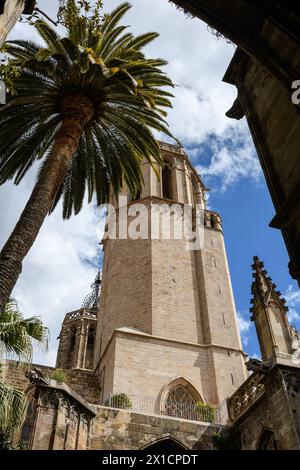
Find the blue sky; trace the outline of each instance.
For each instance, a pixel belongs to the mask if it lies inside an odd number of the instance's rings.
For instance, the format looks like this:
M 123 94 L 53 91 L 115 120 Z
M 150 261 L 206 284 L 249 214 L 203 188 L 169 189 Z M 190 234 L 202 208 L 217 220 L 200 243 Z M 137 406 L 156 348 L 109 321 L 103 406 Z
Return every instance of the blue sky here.
M 287 269 L 288 259 L 280 232 L 268 227 L 274 211 L 258 161 L 245 119 L 239 122 L 226 118 L 225 113 L 231 107 L 237 93 L 234 87 L 222 82 L 222 78 L 234 53 L 235 46 L 216 39 L 203 22 L 185 16 L 166 0 L 131 0 L 133 7 L 124 20 L 136 34 L 156 30 L 161 36 L 147 47 L 147 55 L 166 58 L 169 63 L 166 70 L 175 83 L 173 106 L 168 118 L 171 130 L 182 143 L 207 186 L 211 188 L 208 200 L 209 207 L 221 213 L 234 292 L 244 348 L 247 353 L 259 355 L 253 324 L 249 322 L 249 317 L 252 257 L 257 254 L 265 263 L 265 267 L 289 303 L 291 319 L 300 327 L 300 291 L 290 277 Z M 34 357 L 34 361 L 54 365 L 57 346 L 57 338 L 65 313 L 79 307 L 96 273 L 95 262 L 99 257 L 99 216 L 92 206 L 85 205 L 80 214 L 67 221 L 62 221 L 60 206 L 46 221 L 34 246 L 24 262 L 23 270 L 14 292 L 24 315 L 39 314 L 50 329 L 51 335 L 49 350 L 45 355 L 38 351 Z M 38 166 L 34 165 L 18 188 L 9 182 L 0 188 L 0 210 L 1 216 L 0 247 L 4 244 L 15 224 L 32 190 Z M 18 23 L 10 34 L 12 38 L 24 38 L 37 41 L 38 37 L 32 27 L 24 23 Z M 38 6 L 54 19 L 57 11 L 57 1 L 38 0 Z M 117 0 L 104 0 L 104 9 L 109 11 L 121 2 Z

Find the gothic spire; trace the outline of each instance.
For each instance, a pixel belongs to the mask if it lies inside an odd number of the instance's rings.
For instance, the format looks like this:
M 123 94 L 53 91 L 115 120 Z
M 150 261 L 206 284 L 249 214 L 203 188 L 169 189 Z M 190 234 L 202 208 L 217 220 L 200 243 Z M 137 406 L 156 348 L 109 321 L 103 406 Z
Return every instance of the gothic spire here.
M 290 360 L 294 351 L 300 349 L 300 340 L 299 335 L 296 329 L 290 325 L 286 313 L 288 310 L 285 299 L 283 299 L 280 293 L 264 268 L 264 263 L 260 261 L 256 255 L 253 259 L 254 262 L 252 266 L 254 280 L 252 284 L 252 298 L 251 302 L 253 305 L 251 309 L 252 315 L 251 320 L 254 320 L 261 352 L 264 363 L 269 365 L 282 360 Z
M 96 276 L 95 280 L 94 281 L 91 285 L 91 292 L 87 295 L 85 297 L 82 303 L 82 308 L 86 308 L 95 309 L 99 307 L 99 302 L 101 286 L 101 272 L 99 271 Z
M 252 305 L 255 300 L 259 300 L 266 308 L 271 300 L 274 300 L 282 306 L 283 310 L 287 312 L 288 310 L 285 299 L 281 297 L 281 292 L 277 288 L 277 287 L 273 282 L 266 269 L 264 269 L 264 264 L 256 255 L 253 258 L 254 264 L 253 262 L 252 267 L 253 271 L 252 276 L 254 280 L 252 284 L 251 291 L 253 297 L 251 300 Z M 253 307 L 249 310 L 253 313 Z

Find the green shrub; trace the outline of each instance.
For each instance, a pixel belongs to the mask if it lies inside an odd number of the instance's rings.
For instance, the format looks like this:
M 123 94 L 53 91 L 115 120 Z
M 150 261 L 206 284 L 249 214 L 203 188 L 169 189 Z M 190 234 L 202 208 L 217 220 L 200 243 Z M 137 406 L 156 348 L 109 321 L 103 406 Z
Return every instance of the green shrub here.
M 52 371 L 50 375 L 50 378 L 60 383 L 62 383 L 66 382 L 67 378 L 67 373 L 62 369 L 56 369 Z
M 241 449 L 241 445 L 240 438 L 237 433 L 234 434 L 233 432 L 226 428 L 219 431 L 220 432 L 215 432 L 212 437 L 214 445 L 217 450 L 239 450 Z
M 5 428 L 7 429 L 1 429 L 0 432 L 0 451 L 3 450 L 25 450 L 29 447 L 28 446 L 25 442 L 21 441 L 21 440 L 15 443 L 13 443 L 13 439 L 12 438 L 13 434 L 13 430 L 9 428 Z
M 201 420 L 206 422 L 210 422 L 211 423 L 215 421 L 216 415 L 216 409 L 213 405 L 205 404 L 201 402 L 197 402 L 195 406 L 196 411 L 200 413 L 201 415 Z
M 124 393 L 119 393 L 121 394 L 116 394 L 112 396 L 111 401 L 113 407 L 118 408 L 124 409 L 133 407 L 132 406 L 132 403 L 128 396 Z

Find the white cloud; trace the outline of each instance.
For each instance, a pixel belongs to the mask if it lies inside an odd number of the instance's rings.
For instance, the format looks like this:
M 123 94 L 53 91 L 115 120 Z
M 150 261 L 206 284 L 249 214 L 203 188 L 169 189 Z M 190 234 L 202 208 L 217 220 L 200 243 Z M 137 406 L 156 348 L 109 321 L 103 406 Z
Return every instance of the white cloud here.
M 298 309 L 300 309 L 300 289 L 294 290 L 294 286 L 290 285 L 287 290 L 284 296 L 286 300 L 289 307 L 288 316 L 289 322 L 292 322 L 291 323 L 300 321 L 300 316 L 297 310 Z
M 249 338 L 248 334 L 252 325 L 251 321 L 249 320 L 245 320 L 241 312 L 237 312 L 237 316 L 238 324 L 242 340 L 243 343 L 246 347 L 248 344 Z
M 46 356 L 38 349 L 33 360 L 54 364 L 57 344 L 56 339 L 59 333 L 62 320 L 66 312 L 78 308 L 81 304 L 83 298 L 88 292 L 96 272 L 96 268 L 84 260 L 97 259 L 98 242 L 96 231 L 98 220 L 95 210 L 85 205 L 80 214 L 67 221 L 63 221 L 61 215 L 61 208 L 57 209 L 45 222 L 34 245 L 25 260 L 22 272 L 13 293 L 19 304 L 21 310 L 25 316 L 40 315 L 45 323 L 49 327 L 51 338 L 49 352 Z M 1 227 L 0 238 L 0 246 L 6 241 L 29 195 L 33 182 L 34 169 L 19 188 L 10 183 L 0 187 L 0 211 L 4 222 Z
M 204 178 L 209 179 L 213 177 L 218 178 L 221 190 L 224 191 L 230 186 L 243 179 L 252 180 L 258 183 L 262 174 L 261 168 L 256 154 L 254 150 L 252 141 L 248 133 L 245 129 L 243 123 L 237 123 L 235 127 L 230 127 L 223 133 L 222 138 L 216 138 L 210 141 L 210 148 L 212 152 L 212 156 L 209 164 L 205 166 L 198 165 L 197 169 Z M 227 146 L 223 143 L 227 142 Z

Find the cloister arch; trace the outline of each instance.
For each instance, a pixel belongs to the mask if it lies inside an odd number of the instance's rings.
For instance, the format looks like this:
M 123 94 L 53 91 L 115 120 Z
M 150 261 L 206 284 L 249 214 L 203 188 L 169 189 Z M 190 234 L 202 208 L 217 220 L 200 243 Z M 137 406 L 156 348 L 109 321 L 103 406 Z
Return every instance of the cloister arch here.
M 162 454 L 165 452 L 172 453 L 180 452 L 185 450 L 189 450 L 189 448 L 179 441 L 172 436 L 167 436 L 155 440 L 147 444 L 138 450 L 145 450 Z

